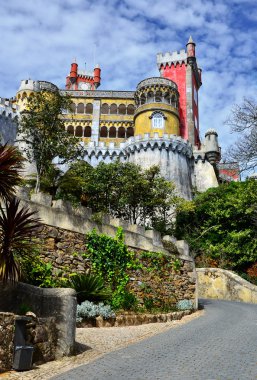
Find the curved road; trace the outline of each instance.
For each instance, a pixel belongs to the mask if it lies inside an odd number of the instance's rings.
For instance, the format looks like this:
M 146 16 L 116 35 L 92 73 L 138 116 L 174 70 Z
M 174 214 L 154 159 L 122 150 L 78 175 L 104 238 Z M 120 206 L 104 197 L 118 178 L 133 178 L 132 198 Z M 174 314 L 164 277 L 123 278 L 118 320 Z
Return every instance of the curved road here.
M 55 380 L 82 380 L 86 379 L 95 380 L 217 380 L 257 380 L 257 305 L 226 301 L 202 300 L 205 310 L 205 315 L 185 324 L 106 355 L 87 365 L 83 365 L 61 375 L 54 377 Z

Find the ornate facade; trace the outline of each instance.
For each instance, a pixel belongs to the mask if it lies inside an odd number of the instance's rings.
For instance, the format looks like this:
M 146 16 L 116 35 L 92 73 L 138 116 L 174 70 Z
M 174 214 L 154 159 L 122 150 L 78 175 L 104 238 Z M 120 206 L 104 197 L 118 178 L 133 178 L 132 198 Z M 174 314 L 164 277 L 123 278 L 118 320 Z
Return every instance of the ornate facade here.
M 58 90 L 63 95 L 70 95 L 72 99 L 72 113 L 65 115 L 65 125 L 66 131 L 81 140 L 85 147 L 85 160 L 94 166 L 102 161 L 109 163 L 116 159 L 133 162 L 147 168 L 153 165 L 159 165 L 163 176 L 167 179 L 174 182 L 180 194 L 189 200 L 192 196 L 192 192 L 195 187 L 201 191 L 218 184 L 215 172 L 215 166 L 220 157 L 217 134 L 213 129 L 206 132 L 204 143 L 200 141 L 199 132 L 198 91 L 201 85 L 201 71 L 198 67 L 195 55 L 195 44 L 190 36 L 186 49 L 179 52 L 157 54 L 157 64 L 161 76 L 144 79 L 139 83 L 134 91 L 105 91 L 97 90 L 101 82 L 101 70 L 97 65 L 92 73 L 78 70 L 77 62 L 72 62 L 70 72 L 66 79 L 66 90 L 59 89 L 52 83 L 42 81 L 24 80 L 12 102 L 19 112 L 24 106 L 24 102 L 31 93 L 45 89 Z

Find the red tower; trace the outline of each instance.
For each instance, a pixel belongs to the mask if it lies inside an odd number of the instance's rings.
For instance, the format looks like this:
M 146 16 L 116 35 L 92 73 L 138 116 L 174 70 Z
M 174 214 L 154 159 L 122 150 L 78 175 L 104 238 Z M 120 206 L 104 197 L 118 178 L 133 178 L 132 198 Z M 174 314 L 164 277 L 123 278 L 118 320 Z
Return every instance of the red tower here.
M 194 145 L 200 146 L 199 131 L 198 93 L 198 91 L 202 83 L 201 80 L 201 70 L 198 68 L 195 55 L 195 44 L 191 36 L 186 46 L 187 50 L 180 50 L 180 52 L 171 52 L 157 54 L 157 63 L 161 76 L 172 80 L 177 84 L 180 97 L 179 99 L 180 129 L 181 136 L 189 141 Z
M 78 65 L 75 61 L 71 65 L 70 73 L 66 78 L 66 89 L 69 90 L 93 90 L 98 89 L 96 88 L 100 86 L 101 78 L 101 70 L 99 66 L 98 65 L 95 67 L 93 72 L 89 72 L 80 70 L 78 70 Z

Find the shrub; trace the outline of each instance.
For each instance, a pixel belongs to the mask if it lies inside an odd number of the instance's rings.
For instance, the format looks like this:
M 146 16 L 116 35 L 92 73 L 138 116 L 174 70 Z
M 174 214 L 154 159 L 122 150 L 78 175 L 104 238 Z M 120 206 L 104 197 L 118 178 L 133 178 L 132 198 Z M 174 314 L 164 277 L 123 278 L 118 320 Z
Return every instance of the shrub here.
M 76 274 L 70 276 L 69 284 L 77 293 L 77 300 L 79 304 L 86 300 L 91 301 L 101 301 L 106 300 L 111 298 L 111 292 L 110 288 L 106 287 L 104 280 L 98 275 L 88 273 L 84 274 Z
M 181 300 L 177 302 L 176 306 L 178 310 L 190 310 L 194 309 L 194 306 L 192 301 L 191 300 L 183 299 L 185 300 Z
M 105 319 L 110 318 L 114 318 L 115 314 L 112 310 L 110 305 L 104 305 L 103 303 L 95 304 L 92 302 L 88 301 L 84 301 L 84 302 L 77 306 L 77 322 L 80 322 L 84 319 L 89 318 L 94 318 L 100 316 L 101 316 Z
M 112 307 L 116 310 L 121 309 L 128 310 L 132 310 L 136 311 L 138 306 L 138 300 L 136 296 L 132 293 L 128 291 L 125 289 L 118 289 L 113 295 L 111 303 Z

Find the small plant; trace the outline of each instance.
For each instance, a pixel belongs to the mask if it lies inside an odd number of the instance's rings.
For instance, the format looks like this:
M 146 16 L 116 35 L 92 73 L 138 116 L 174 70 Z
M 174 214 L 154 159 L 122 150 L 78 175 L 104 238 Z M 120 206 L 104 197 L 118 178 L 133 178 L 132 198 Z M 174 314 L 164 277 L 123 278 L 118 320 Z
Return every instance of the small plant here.
M 144 306 L 147 311 L 152 311 L 152 310 L 154 307 L 154 299 L 149 297 L 144 297 L 143 300 Z
M 177 272 L 181 269 L 182 265 L 182 264 L 180 259 L 174 259 L 173 263 L 172 261 L 172 266 L 175 272 Z
M 181 311 L 184 310 L 190 310 L 194 309 L 194 306 L 192 301 L 190 300 L 185 299 L 183 300 L 178 301 L 176 305 L 177 309 Z
M 138 300 L 136 296 L 132 293 L 128 291 L 125 289 L 118 289 L 114 294 L 111 301 L 112 307 L 116 310 L 120 309 L 127 310 L 132 310 L 136 311 L 138 306 Z
M 92 302 L 88 301 L 84 301 L 79 305 L 77 307 L 77 319 L 76 317 L 77 322 L 81 322 L 84 319 L 90 318 L 94 318 L 100 316 L 102 316 L 104 319 L 113 318 L 115 317 L 115 314 L 112 309 L 110 305 L 104 305 L 104 303 L 95 304 Z
M 111 292 L 110 288 L 106 287 L 104 280 L 98 275 L 87 273 L 85 274 L 76 274 L 70 276 L 69 284 L 77 293 L 77 300 L 79 304 L 86 300 L 89 301 L 101 301 L 106 300 L 111 298 Z
M 22 305 L 21 303 L 18 310 L 18 314 L 21 315 L 26 315 L 27 312 L 31 311 L 31 307 L 27 304 L 26 303 L 22 303 Z

